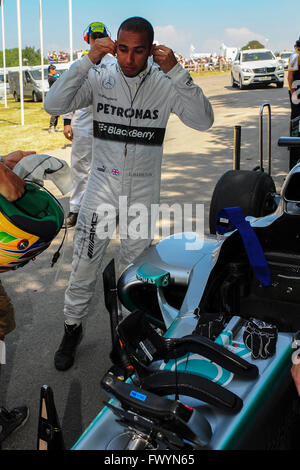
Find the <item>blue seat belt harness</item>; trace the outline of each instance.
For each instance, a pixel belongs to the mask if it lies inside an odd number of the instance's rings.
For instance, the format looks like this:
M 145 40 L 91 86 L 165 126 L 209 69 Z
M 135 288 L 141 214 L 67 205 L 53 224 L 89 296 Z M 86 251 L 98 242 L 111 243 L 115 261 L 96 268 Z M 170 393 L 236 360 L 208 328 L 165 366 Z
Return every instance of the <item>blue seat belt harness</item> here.
M 227 232 L 230 225 L 235 227 L 240 234 L 250 263 L 253 269 L 255 275 L 264 287 L 268 287 L 272 285 L 270 270 L 265 257 L 260 243 L 255 232 L 248 221 L 246 220 L 243 212 L 240 207 L 231 207 L 229 208 L 225 208 L 220 211 L 217 218 L 216 229 L 217 233 L 222 235 Z

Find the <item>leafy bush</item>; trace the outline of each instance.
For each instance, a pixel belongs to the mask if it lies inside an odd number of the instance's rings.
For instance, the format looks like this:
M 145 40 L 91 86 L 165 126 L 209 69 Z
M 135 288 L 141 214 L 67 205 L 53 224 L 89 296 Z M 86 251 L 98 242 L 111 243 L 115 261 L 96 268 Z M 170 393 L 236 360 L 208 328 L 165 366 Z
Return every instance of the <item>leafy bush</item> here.
M 40 50 L 35 50 L 35 48 L 26 46 L 22 51 L 23 66 L 26 65 L 32 66 L 35 65 L 39 65 L 41 62 Z M 17 47 L 12 49 L 6 49 L 5 53 L 6 63 L 6 67 L 15 67 L 19 65 L 19 51 Z M 0 51 L 0 67 L 3 68 L 3 51 Z M 44 63 L 47 64 L 47 61 L 44 57 Z M 24 59 L 28 59 L 25 62 Z

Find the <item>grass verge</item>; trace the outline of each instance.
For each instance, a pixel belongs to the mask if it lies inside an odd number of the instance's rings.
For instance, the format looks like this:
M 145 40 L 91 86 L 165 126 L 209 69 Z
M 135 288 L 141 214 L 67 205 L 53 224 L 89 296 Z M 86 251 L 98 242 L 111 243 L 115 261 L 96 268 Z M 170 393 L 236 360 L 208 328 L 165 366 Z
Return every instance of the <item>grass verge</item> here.
M 230 71 L 222 72 L 224 71 L 205 71 L 203 72 L 190 72 L 190 75 L 193 77 L 207 76 L 218 75 L 229 75 L 230 73 Z
M 41 102 L 35 103 L 28 100 L 24 100 L 24 126 L 21 125 L 21 111 L 20 102 L 15 102 L 14 99 L 9 97 L 7 101 L 8 107 L 5 108 L 3 100 L 0 104 L 0 132 L 1 138 L 0 155 L 4 155 L 17 149 L 28 150 L 32 150 L 38 153 L 42 153 L 46 151 L 64 147 L 70 142 L 64 137 L 63 132 L 59 132 L 52 134 L 48 134 L 50 115 L 44 110 Z M 60 117 L 58 123 L 58 128 L 63 129 L 63 122 Z

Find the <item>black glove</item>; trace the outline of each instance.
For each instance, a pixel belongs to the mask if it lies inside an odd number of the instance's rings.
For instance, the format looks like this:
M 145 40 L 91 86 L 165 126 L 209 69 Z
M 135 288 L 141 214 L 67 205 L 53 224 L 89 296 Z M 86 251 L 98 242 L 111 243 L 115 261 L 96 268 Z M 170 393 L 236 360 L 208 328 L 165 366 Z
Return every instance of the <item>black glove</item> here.
M 276 349 L 276 345 L 278 334 L 277 327 L 260 320 L 253 318 L 251 318 L 247 323 L 244 331 L 243 338 L 246 347 L 250 349 L 252 353 L 252 357 L 255 359 L 265 359 L 274 355 Z
M 213 340 L 221 333 L 224 328 L 225 322 L 225 314 L 201 313 L 199 315 L 199 319 L 193 334 L 197 334 L 208 338 Z

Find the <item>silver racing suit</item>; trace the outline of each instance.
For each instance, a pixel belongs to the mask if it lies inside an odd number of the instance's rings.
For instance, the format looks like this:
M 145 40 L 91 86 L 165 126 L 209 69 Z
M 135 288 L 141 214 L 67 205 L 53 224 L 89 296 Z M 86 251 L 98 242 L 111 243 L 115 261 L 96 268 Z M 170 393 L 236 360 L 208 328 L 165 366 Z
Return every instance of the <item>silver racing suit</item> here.
M 70 194 L 70 212 L 78 213 L 80 208 L 82 198 L 86 190 L 92 159 L 93 129 L 93 113 L 92 104 L 90 106 L 62 115 L 63 120 L 69 120 L 72 128 L 73 136 L 71 156 L 71 169 L 73 185 Z M 101 60 L 102 67 L 117 60 L 112 55 L 108 54 Z
M 77 213 L 79 212 L 81 201 L 87 186 L 92 157 L 93 126 L 92 105 L 75 111 L 74 113 L 68 113 L 62 116 L 63 120 L 69 119 L 72 129 L 73 135 L 71 157 L 72 187 L 70 193 L 70 212 Z
M 166 126 L 171 112 L 175 113 L 185 125 L 198 130 L 206 130 L 212 126 L 214 117 L 212 108 L 201 88 L 194 83 L 189 73 L 178 64 L 167 74 L 163 73 L 157 65 L 148 61 L 147 68 L 137 76 L 131 78 L 124 76 L 117 62 L 103 67 L 92 63 L 86 54 L 71 66 L 52 86 L 46 97 L 44 107 L 49 114 L 59 115 L 91 105 L 93 106 L 93 160 L 88 186 L 82 201 L 74 236 L 74 248 L 71 277 L 65 296 L 64 313 L 68 319 L 79 320 L 87 314 L 103 256 L 114 228 L 113 220 L 122 218 L 119 229 L 121 242 L 120 255 L 120 270 L 131 262 L 151 243 L 151 204 L 159 204 L 163 143 Z M 135 204 L 141 204 L 148 209 L 148 217 L 143 226 L 143 237 L 130 236 L 130 227 L 136 215 L 129 209 Z M 149 229 L 145 236 L 145 224 Z

